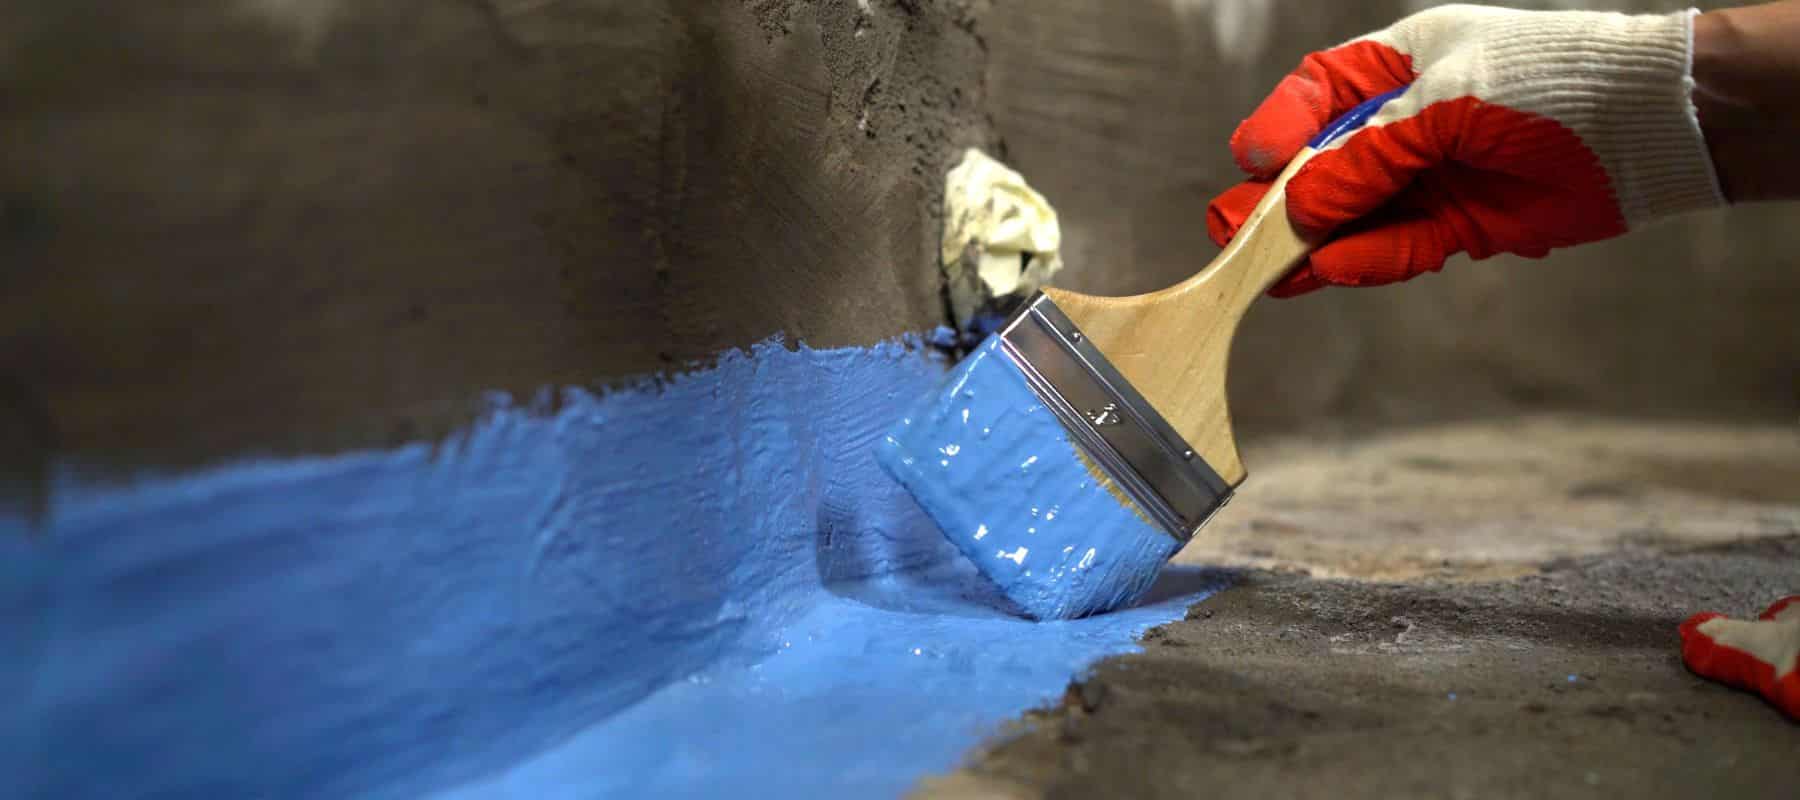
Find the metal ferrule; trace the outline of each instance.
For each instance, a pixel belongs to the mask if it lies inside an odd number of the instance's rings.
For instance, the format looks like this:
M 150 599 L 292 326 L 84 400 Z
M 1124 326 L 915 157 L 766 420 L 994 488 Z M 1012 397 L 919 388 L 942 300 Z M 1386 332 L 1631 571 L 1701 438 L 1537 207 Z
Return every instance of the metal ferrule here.
M 1232 495 L 1232 489 L 1107 361 L 1100 351 L 1048 297 L 1039 292 L 1000 330 L 1003 348 L 1025 375 L 1031 388 L 1070 432 L 1072 440 L 1155 522 L 1178 541 L 1187 542 Z

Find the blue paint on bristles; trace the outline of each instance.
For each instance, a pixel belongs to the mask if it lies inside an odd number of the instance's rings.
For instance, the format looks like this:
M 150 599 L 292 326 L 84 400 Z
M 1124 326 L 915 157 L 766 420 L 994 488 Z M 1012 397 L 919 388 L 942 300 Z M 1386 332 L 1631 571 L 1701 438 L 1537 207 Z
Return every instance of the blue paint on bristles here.
M 905 486 L 952 542 L 1028 616 L 1038 619 L 1064 619 L 1104 612 L 1129 604 L 1147 591 L 1161 568 L 1180 547 L 1177 539 L 1157 526 L 1089 461 L 1052 411 L 1039 398 L 1002 345 L 994 318 L 987 318 L 986 340 L 950 375 L 947 388 L 918 406 L 882 440 L 877 457 L 886 472 Z M 1386 103 L 1406 92 L 1403 87 L 1369 98 L 1321 130 L 1308 144 L 1319 149 L 1365 125 Z
M 1027 616 L 1042 620 L 1075 618 L 1119 608 L 1141 597 L 1179 545 L 1100 478 L 1087 463 L 1061 423 L 1031 389 L 1021 371 L 1002 348 L 998 334 L 993 335 L 950 373 L 946 387 L 914 408 L 881 442 L 876 456 L 887 473 L 904 485 L 955 545 Z

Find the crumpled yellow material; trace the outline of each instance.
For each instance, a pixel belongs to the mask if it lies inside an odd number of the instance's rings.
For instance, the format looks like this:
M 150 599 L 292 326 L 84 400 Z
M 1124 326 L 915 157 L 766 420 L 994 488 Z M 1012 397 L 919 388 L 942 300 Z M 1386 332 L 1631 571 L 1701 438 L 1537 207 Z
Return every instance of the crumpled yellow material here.
M 1030 187 L 1020 174 L 975 148 L 970 148 L 946 177 L 941 260 L 950 290 L 952 310 L 958 324 L 964 326 L 980 310 L 1002 299 L 1030 295 L 1062 268 L 1059 252 L 1061 236 L 1056 212 L 1042 195 Z

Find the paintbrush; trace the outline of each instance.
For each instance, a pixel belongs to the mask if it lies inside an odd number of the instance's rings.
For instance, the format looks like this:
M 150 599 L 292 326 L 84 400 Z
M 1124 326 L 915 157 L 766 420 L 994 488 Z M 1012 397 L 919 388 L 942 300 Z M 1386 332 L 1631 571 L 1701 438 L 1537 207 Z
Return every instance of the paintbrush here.
M 1226 368 L 1232 337 L 1251 303 L 1302 260 L 1313 245 L 1294 230 L 1285 213 L 1285 183 L 1319 148 L 1360 127 L 1400 90 L 1370 99 L 1328 126 L 1292 160 L 1228 245 L 1203 270 L 1171 288 L 1132 297 L 1100 297 L 1047 288 L 1034 296 L 950 373 L 942 390 L 917 405 L 878 445 L 877 458 L 885 470 L 908 489 L 950 540 L 1028 617 L 1063 619 L 1103 612 L 1133 602 L 1149 588 L 1163 564 L 1223 506 L 1246 475 L 1231 430 L 1226 400 Z

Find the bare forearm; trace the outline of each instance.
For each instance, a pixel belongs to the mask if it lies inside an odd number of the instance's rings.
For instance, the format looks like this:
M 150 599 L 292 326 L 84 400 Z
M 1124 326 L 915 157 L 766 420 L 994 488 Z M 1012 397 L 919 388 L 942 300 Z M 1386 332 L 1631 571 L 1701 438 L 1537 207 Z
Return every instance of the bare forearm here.
M 1724 191 L 1733 203 L 1800 198 L 1800 111 L 1800 47 L 1800 0 L 1783 0 L 1766 4 L 1704 13 L 1696 17 L 1694 31 L 1694 98 L 1704 134 Z

